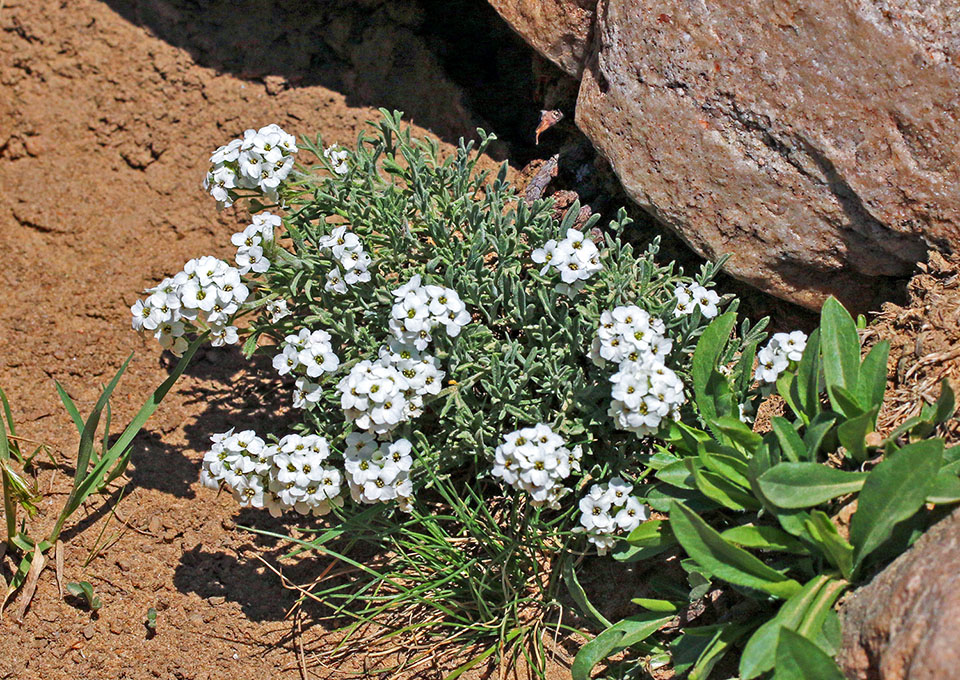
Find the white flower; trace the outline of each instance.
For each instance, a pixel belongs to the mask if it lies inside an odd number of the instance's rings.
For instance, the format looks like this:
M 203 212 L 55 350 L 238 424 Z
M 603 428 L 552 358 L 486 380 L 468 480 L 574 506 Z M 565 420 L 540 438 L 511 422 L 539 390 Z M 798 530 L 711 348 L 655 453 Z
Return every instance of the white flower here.
M 353 432 L 347 438 L 347 445 L 344 455 L 344 465 L 352 496 L 356 502 L 368 504 L 397 500 L 400 508 L 407 509 L 412 490 L 409 474 L 413 460 L 411 443 L 405 439 L 378 444 L 373 434 Z
M 265 257 L 261 246 L 256 245 L 251 247 L 241 246 L 236 253 L 235 260 L 239 268 L 239 273 L 246 274 L 252 271 L 256 273 L 262 273 L 267 271 L 270 266 L 269 260 Z
M 293 155 L 297 152 L 295 138 L 285 132 L 274 123 L 257 130 L 246 130 L 242 139 L 236 139 L 216 150 L 210 157 L 211 167 L 203 182 L 203 187 L 217 200 L 219 207 L 229 207 L 237 197 L 234 190 L 240 188 L 260 191 L 271 200 L 278 200 L 277 189 L 290 173 L 294 163 Z
M 569 491 L 562 483 L 574 469 L 579 469 L 580 448 L 567 449 L 562 438 L 553 432 L 548 425 L 542 423 L 533 427 L 523 428 L 505 435 L 502 442 L 494 452 L 494 464 L 490 473 L 512 488 L 525 491 L 529 495 L 532 505 L 559 508 L 559 499 Z
M 703 317 L 709 319 L 714 318 L 719 312 L 718 306 L 720 302 L 720 297 L 716 292 L 699 285 L 694 285 L 689 289 L 692 303 L 698 306 Z
M 364 360 L 354 365 L 349 374 L 339 381 L 337 389 L 341 394 L 341 406 L 348 421 L 353 422 L 360 428 L 379 434 L 385 434 L 407 419 L 408 415 L 406 394 L 410 388 L 405 376 L 394 366 L 379 360 L 375 362 Z
M 560 272 L 561 280 L 556 289 L 563 294 L 574 296 L 581 290 L 587 280 L 602 269 L 599 250 L 596 245 L 579 230 L 569 228 L 564 239 L 558 242 L 552 239 L 546 242 L 543 247 L 534 250 L 531 257 L 534 262 L 541 265 L 540 274 L 546 274 L 550 267 Z
M 464 326 L 471 322 L 472 318 L 456 290 L 434 285 L 421 285 L 421 275 L 416 275 L 406 283 L 393 291 L 396 300 L 391 310 L 389 328 L 398 340 L 421 351 L 425 349 L 432 340 L 431 332 L 441 324 L 449 337 L 457 337 Z
M 265 306 L 265 310 L 269 316 L 270 322 L 274 324 L 278 322 L 290 314 L 286 300 L 282 299 L 268 301 Z
M 608 412 L 619 428 L 644 436 L 657 432 L 665 419 L 676 419 L 681 405 L 685 402 L 683 385 L 676 373 L 657 361 L 646 364 L 627 362 L 622 363 L 619 371 L 610 378 L 613 385 L 611 392 L 612 400 Z
M 295 383 L 295 388 L 293 398 L 293 407 L 304 409 L 309 408 L 316 404 L 322 397 L 323 390 L 321 386 L 311 381 L 305 377 L 298 377 Z
M 764 383 L 775 383 L 781 374 L 788 369 L 791 363 L 799 362 L 802 358 L 808 338 L 804 332 L 798 330 L 790 333 L 776 333 L 764 348 L 759 351 L 757 355 L 758 364 L 754 376 L 757 381 Z
M 593 484 L 587 494 L 579 502 L 579 508 L 581 513 L 579 530 L 586 534 L 588 542 L 597 547 L 599 554 L 603 555 L 614 546 L 619 534 L 628 534 L 649 517 L 648 509 L 635 497 L 630 495 L 634 487 L 616 475 L 607 484 Z
M 789 333 L 775 333 L 772 340 L 789 361 L 799 362 L 802 358 L 808 339 L 807 335 L 801 331 L 797 330 Z
M 334 145 L 325 149 L 323 153 L 324 157 L 329 161 L 335 173 L 342 175 L 346 174 L 349 170 L 349 166 L 347 160 L 350 155 L 349 151 L 336 145 Z

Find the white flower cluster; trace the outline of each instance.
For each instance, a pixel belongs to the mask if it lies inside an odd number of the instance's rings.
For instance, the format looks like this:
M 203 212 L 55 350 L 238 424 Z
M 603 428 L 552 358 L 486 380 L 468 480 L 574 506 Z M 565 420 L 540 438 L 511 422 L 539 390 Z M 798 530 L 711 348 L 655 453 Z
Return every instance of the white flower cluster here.
M 596 546 L 601 556 L 616 544 L 616 535 L 621 532 L 628 533 L 632 531 L 648 518 L 648 510 L 636 497 L 631 495 L 634 487 L 620 477 L 612 477 L 608 483 L 592 485 L 587 495 L 579 501 L 581 531 L 585 532 L 589 542 Z
M 611 393 L 612 398 L 608 413 L 614 420 L 619 428 L 643 436 L 657 432 L 663 420 L 679 420 L 679 407 L 685 402 L 684 387 L 682 382 L 675 372 L 660 362 L 641 364 L 627 361 L 620 365 L 620 370 L 610 378 L 613 385 Z
M 459 335 L 463 327 L 471 321 L 471 317 L 459 295 L 455 290 L 434 285 L 422 285 L 421 275 L 415 275 L 404 285 L 392 291 L 396 299 L 391 311 L 390 329 L 398 340 L 421 351 L 425 349 L 432 340 L 432 332 L 439 324 L 444 327 L 448 336 L 455 337 Z
M 344 457 L 344 465 L 352 499 L 358 503 L 371 504 L 396 500 L 400 508 L 405 510 L 409 508 L 412 489 L 410 470 L 413 463 L 412 446 L 408 440 L 403 438 L 393 442 L 378 442 L 373 434 L 365 432 L 353 432 L 347 436 Z
M 373 259 L 365 251 L 359 238 L 344 225 L 333 229 L 330 234 L 322 238 L 319 242 L 320 249 L 328 252 L 338 262 L 327 274 L 326 279 L 325 290 L 346 293 L 347 287 L 357 283 L 371 281 L 371 275 L 368 269 Z
M 543 265 L 539 273 L 544 274 L 552 267 L 560 272 L 562 283 L 556 287 L 559 292 L 572 296 L 579 292 L 585 284 L 586 280 L 603 269 L 600 259 L 600 253 L 594 242 L 577 229 L 569 229 L 565 238 L 558 242 L 552 238 L 541 248 L 534 250 L 531 257 L 535 263 Z
M 491 474 L 516 489 L 525 491 L 530 495 L 533 505 L 559 508 L 559 500 L 570 490 L 563 486 L 563 481 L 574 471 L 579 471 L 582 452 L 579 446 L 572 449 L 566 448 L 564 440 L 547 425 L 542 423 L 532 427 L 524 428 L 505 435 L 503 442 L 496 449 Z
M 138 300 L 131 308 L 133 330 L 139 331 L 153 331 L 161 346 L 179 356 L 185 351 L 188 345 L 185 335 L 188 331 L 196 331 L 208 328 L 211 332 L 211 343 L 215 346 L 238 343 L 237 327 L 228 324 L 248 297 L 250 291 L 241 281 L 240 272 L 223 261 L 210 255 L 188 261 L 182 270 L 173 277 L 164 279 L 159 285 L 146 291 L 151 294 L 144 300 Z
M 329 161 L 335 173 L 342 176 L 349 171 L 348 161 L 350 151 L 337 145 L 334 145 L 325 149 L 323 153 L 324 157 Z
M 318 435 L 287 434 L 275 444 L 268 444 L 251 429 L 236 433 L 232 430 L 212 436 L 213 446 L 205 455 L 202 463 L 201 482 L 207 487 L 218 488 L 222 483 L 227 485 L 240 505 L 267 509 L 276 517 L 284 510 L 293 509 L 302 514 L 325 515 L 334 507 L 343 506 L 341 492 L 343 476 L 340 470 L 330 464 L 330 450 L 326 439 Z
M 338 383 L 337 388 L 341 395 L 341 405 L 348 421 L 355 423 L 361 429 L 378 434 L 386 434 L 402 422 L 418 417 L 422 412 L 424 396 L 439 394 L 445 372 L 441 370 L 436 359 L 402 343 L 395 342 L 388 348 L 383 346 L 376 361 L 364 360 L 354 365 L 349 373 Z
M 806 347 L 808 338 L 806 334 L 798 330 L 790 333 L 775 333 L 766 346 L 758 352 L 757 357 L 758 363 L 754 378 L 762 383 L 775 383 L 781 374 L 790 366 L 791 362 L 799 362 Z
M 675 295 L 677 302 L 674 313 L 678 317 L 691 314 L 695 309 L 699 308 L 703 317 L 709 319 L 716 317 L 719 311 L 720 296 L 714 291 L 697 284 L 682 284 L 675 287 Z
M 612 400 L 608 413 L 620 428 L 643 436 L 657 431 L 663 419 L 676 419 L 680 407 L 685 401 L 683 384 L 675 372 L 664 364 L 673 346 L 673 341 L 665 335 L 665 324 L 638 306 L 627 305 L 602 312 L 599 326 L 591 348 L 591 358 L 595 364 L 602 367 L 609 361 L 618 364 L 620 370 L 610 378 L 613 385 L 611 392 Z
M 236 198 L 235 189 L 260 190 L 264 195 L 274 201 L 278 199 L 277 190 L 281 182 L 287 178 L 294 164 L 293 154 L 298 151 L 295 137 L 285 132 L 274 123 L 257 130 L 249 129 L 245 131 L 243 138 L 238 138 L 217 149 L 209 158 L 212 165 L 203 182 L 203 188 L 213 196 L 221 207 L 229 207 Z
M 602 312 L 598 329 L 591 348 L 591 358 L 596 365 L 602 367 L 609 361 L 618 364 L 629 362 L 645 364 L 653 362 L 663 362 L 672 349 L 673 341 L 665 336 L 665 326 L 661 319 L 654 318 L 639 306 L 631 305 L 618 307 Z
M 289 374 L 297 375 L 293 407 L 298 408 L 306 408 L 318 402 L 322 396 L 322 387 L 312 379 L 336 371 L 340 364 L 339 358 L 333 351 L 330 334 L 323 330 L 302 329 L 296 334 L 287 335 L 280 345 L 280 351 L 273 359 L 273 366 L 281 376 Z
M 281 218 L 269 212 L 265 212 L 252 216 L 252 223 L 241 232 L 233 234 L 231 241 L 237 248 L 235 259 L 241 274 L 266 272 L 269 268 L 270 262 L 264 255 L 264 249 L 267 244 L 272 244 L 274 237 L 274 228 L 281 225 Z

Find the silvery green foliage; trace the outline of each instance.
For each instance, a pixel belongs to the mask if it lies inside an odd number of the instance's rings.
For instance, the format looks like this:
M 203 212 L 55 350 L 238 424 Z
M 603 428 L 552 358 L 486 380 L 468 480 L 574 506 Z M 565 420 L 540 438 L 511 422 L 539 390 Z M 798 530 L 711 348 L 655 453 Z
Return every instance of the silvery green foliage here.
M 243 170 L 257 154 L 315 156 L 318 165 L 285 170 L 269 187 L 247 187 L 251 207 L 283 211 L 257 213 L 250 224 L 233 235 L 236 269 L 216 260 L 232 276 L 229 301 L 218 278 L 209 282 L 186 271 L 183 285 L 230 305 L 206 311 L 206 302 L 174 296 L 179 309 L 201 308 L 198 317 L 227 328 L 230 338 L 213 337 L 218 345 L 245 336 L 244 353 L 267 352 L 289 391 L 289 403 L 302 414 L 298 434 L 323 438 L 339 467 L 356 457 L 358 435 L 370 439 L 362 448 L 380 462 L 392 442 L 402 442 L 415 464 L 398 471 L 388 464 L 383 478 L 351 483 L 351 496 L 358 502 L 396 501 L 408 508 L 412 492 L 424 484 L 423 465 L 441 474 L 459 472 L 492 477 L 527 494 L 531 503 L 560 509 L 560 500 L 584 480 L 640 473 L 637 454 L 651 448 L 643 442 L 679 420 L 698 416 L 689 402 L 691 353 L 707 321 L 736 303 L 709 288 L 718 265 L 705 265 L 696 280 L 658 261 L 658 239 L 638 253 L 627 237 L 630 220 L 623 210 L 601 232 L 597 215 L 578 225 L 579 204 L 557 220 L 550 200 L 523 203 L 509 183 L 505 164 L 496 175 L 478 168 L 478 160 L 494 137 L 479 130 L 480 144 L 462 142 L 454 153 L 441 155 L 438 141 L 412 138 L 397 114 L 386 112 L 371 134 L 361 133 L 353 149 L 305 139 L 298 147 L 283 131 L 254 132 L 215 153 Z M 225 483 L 256 507 L 307 507 L 293 496 L 293 482 L 269 478 L 265 460 L 256 471 L 234 469 L 231 459 L 250 467 L 252 458 L 212 451 L 205 471 L 212 482 Z M 506 436 L 537 427 L 550 432 L 552 451 L 576 451 L 576 458 L 554 466 L 566 457 L 518 448 L 518 478 L 503 470 L 496 452 Z M 134 324 L 152 331 L 160 325 L 157 287 L 142 309 L 134 308 Z M 189 328 L 177 327 L 159 339 L 181 351 Z M 743 328 L 744 346 L 756 341 L 757 329 Z M 254 317 L 246 329 L 235 318 Z M 250 483 L 235 489 L 239 473 Z M 312 478 L 302 492 L 313 494 Z
M 398 115 L 385 112 L 373 135 L 361 134 L 354 150 L 338 146 L 335 159 L 320 139 L 302 141 L 300 151 L 312 152 L 320 164 L 306 169 L 281 194 L 288 207 L 280 249 L 255 286 L 262 312 L 250 328 L 244 352 L 269 351 L 288 364 L 291 400 L 302 409 L 301 432 L 322 435 L 342 451 L 348 433 L 363 430 L 391 440 L 402 437 L 411 441 L 420 464 L 428 463 L 443 471 L 471 468 L 489 474 L 496 449 L 506 434 L 543 424 L 562 439 L 564 447 L 583 449 L 583 472 L 606 476 L 630 465 L 642 437 L 657 432 L 661 419 L 652 415 L 641 424 L 629 415 L 647 407 L 629 397 L 613 400 L 611 379 L 629 374 L 646 395 L 663 397 L 662 424 L 685 413 L 684 377 L 688 375 L 691 350 L 708 317 L 696 305 L 690 314 L 676 315 L 677 288 L 707 290 L 716 268 L 708 264 L 696 281 L 657 261 L 658 243 L 656 239 L 641 253 L 628 243 L 625 228 L 631 223 L 623 210 L 603 233 L 595 228 L 600 216 L 574 228 L 579 205 L 558 221 L 548 200 L 526 205 L 509 184 L 505 166 L 495 175 L 479 170 L 477 161 L 493 137 L 480 131 L 480 144 L 461 143 L 457 153 L 441 156 L 439 144 L 431 139 L 414 139 L 401 127 Z M 597 343 L 609 340 L 602 326 L 614 311 L 623 306 L 641 311 L 648 334 L 634 351 L 605 361 L 598 355 Z M 302 375 L 302 350 L 290 347 L 291 338 L 321 331 L 332 336 L 330 351 L 339 362 L 334 372 Z M 574 277 L 565 273 L 578 260 L 587 273 Z M 710 290 L 715 315 L 717 304 L 732 306 Z

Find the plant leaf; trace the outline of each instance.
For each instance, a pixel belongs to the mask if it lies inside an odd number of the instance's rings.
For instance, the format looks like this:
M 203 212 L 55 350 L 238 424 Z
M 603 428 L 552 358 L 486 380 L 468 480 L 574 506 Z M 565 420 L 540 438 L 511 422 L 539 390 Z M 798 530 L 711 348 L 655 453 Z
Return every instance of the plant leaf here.
M 763 494 L 771 502 L 780 507 L 792 509 L 816 506 L 839 496 L 859 491 L 867 477 L 867 473 L 841 471 L 821 463 L 807 462 L 796 463 L 786 462 L 774 466 L 761 475 L 757 480 Z
M 825 653 L 814 643 L 803 636 L 787 628 L 782 628 L 780 632 L 776 650 L 776 671 L 773 680 L 845 680 L 845 677 L 833 659 Z
M 841 445 L 843 445 L 855 461 L 863 462 L 867 457 L 866 435 L 873 431 L 879 407 L 875 406 L 863 413 L 842 423 L 837 429 L 837 435 Z
M 608 628 L 579 650 L 571 667 L 572 680 L 589 680 L 592 669 L 614 653 L 641 641 L 672 620 L 673 616 L 663 617 L 651 612 L 628 617 Z
M 882 405 L 887 379 L 887 362 L 889 354 L 890 344 L 889 340 L 884 340 L 873 346 L 861 364 L 859 374 L 859 382 L 855 392 L 857 399 L 864 409 L 878 409 Z
M 850 540 L 854 547 L 854 572 L 858 571 L 865 558 L 891 535 L 895 526 L 915 514 L 924 503 L 938 471 L 943 451 L 943 440 L 933 439 L 910 444 L 885 459 L 871 471 L 860 493 L 857 510 L 851 519 Z
M 848 541 L 841 537 L 835 525 L 825 513 L 819 510 L 815 510 L 810 513 L 810 517 L 805 524 L 811 538 L 816 542 L 830 562 L 839 569 L 844 578 L 850 579 L 852 575 L 852 565 L 853 547 Z
M 673 501 L 670 514 L 670 523 L 675 536 L 689 556 L 714 576 L 734 584 L 756 589 L 781 598 L 788 598 L 800 589 L 800 584 L 768 566 L 754 556 L 724 539 L 701 518 L 681 502 Z
M 795 428 L 789 421 L 782 417 L 777 416 L 771 419 L 772 428 L 781 447 L 781 450 L 788 459 L 793 462 L 800 462 L 807 457 L 807 449 L 802 439 Z
M 840 387 L 850 391 L 856 390 L 859 383 L 860 353 L 860 344 L 855 321 L 840 302 L 831 296 L 824 304 L 821 311 L 821 334 L 820 341 L 824 375 L 829 395 L 831 387 Z M 845 412 L 835 401 L 834 396 L 830 393 L 830 398 L 835 410 Z
M 724 413 L 719 413 L 717 409 L 717 390 L 715 374 L 719 375 L 716 369 L 721 355 L 736 322 L 736 314 L 731 311 L 718 317 L 705 329 L 698 342 L 691 364 L 691 373 L 696 401 L 705 422 L 709 422 Z M 720 376 L 725 384 L 726 379 Z
M 825 574 L 820 574 L 809 581 L 793 596 L 781 606 L 776 615 L 758 628 L 746 643 L 740 658 L 739 670 L 742 680 L 751 680 L 768 671 L 774 667 L 777 639 L 781 629 L 802 630 L 804 635 L 815 635 L 819 632 L 832 609 L 833 604 L 848 585 L 846 581 L 834 579 Z
M 940 505 L 949 504 L 960 502 L 960 478 L 955 473 L 947 472 L 941 470 L 937 475 L 928 491 L 926 502 Z
M 752 525 L 748 524 L 728 529 L 720 534 L 725 540 L 745 548 L 762 550 L 779 551 L 801 554 L 806 554 L 809 550 L 804 544 L 786 532 L 776 527 L 765 525 Z

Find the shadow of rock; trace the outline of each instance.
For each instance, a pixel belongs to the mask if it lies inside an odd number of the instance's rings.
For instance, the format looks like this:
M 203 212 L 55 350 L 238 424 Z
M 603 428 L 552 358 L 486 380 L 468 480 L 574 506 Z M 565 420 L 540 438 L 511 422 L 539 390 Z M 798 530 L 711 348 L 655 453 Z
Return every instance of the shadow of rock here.
M 350 105 L 398 108 L 410 119 L 451 143 L 463 136 L 472 137 L 477 126 L 483 126 L 521 147 L 531 147 L 539 109 L 534 99 L 536 79 L 533 69 L 534 55 L 487 3 L 479 0 L 328 0 L 316 3 L 292 3 L 287 0 L 249 0 L 239 12 L 236 3 L 225 0 L 104 0 L 114 11 L 168 43 L 187 51 L 198 64 L 243 78 L 264 81 L 272 94 L 289 87 L 320 85 L 343 94 Z M 503 147 L 497 156 L 506 157 Z

